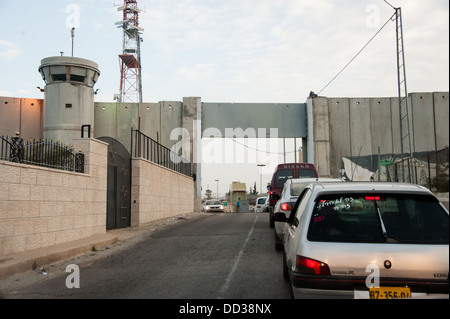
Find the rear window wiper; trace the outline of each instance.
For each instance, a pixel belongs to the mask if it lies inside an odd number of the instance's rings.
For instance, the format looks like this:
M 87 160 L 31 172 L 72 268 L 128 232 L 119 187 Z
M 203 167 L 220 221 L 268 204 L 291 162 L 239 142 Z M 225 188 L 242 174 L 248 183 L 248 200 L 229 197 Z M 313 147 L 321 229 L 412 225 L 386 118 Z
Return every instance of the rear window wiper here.
M 376 201 L 374 201 L 376 210 L 378 215 L 381 227 L 382 233 L 386 241 L 387 239 L 388 241 L 388 235 L 387 230 L 383 221 L 383 219 L 379 208 Z

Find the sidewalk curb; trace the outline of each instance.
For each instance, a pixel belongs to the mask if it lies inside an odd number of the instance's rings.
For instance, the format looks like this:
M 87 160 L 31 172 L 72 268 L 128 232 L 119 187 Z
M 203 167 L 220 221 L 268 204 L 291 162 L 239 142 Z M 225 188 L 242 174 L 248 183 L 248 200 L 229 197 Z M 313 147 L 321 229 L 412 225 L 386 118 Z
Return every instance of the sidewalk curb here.
M 13 255 L 0 257 L 0 281 L 16 274 L 27 272 L 45 265 L 58 262 L 84 254 L 92 250 L 94 246 L 98 249 L 114 244 L 118 241 L 118 237 L 112 236 L 106 234 L 92 237 L 73 242 L 66 243 L 50 247 Z

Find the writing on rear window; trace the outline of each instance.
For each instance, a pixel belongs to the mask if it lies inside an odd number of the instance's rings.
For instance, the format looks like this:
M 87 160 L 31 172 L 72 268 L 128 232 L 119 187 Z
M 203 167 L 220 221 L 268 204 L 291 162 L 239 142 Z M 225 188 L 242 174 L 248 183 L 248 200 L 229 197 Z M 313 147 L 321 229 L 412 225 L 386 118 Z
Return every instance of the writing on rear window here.
M 338 198 L 329 200 L 320 200 L 318 203 L 317 208 L 318 210 L 325 209 L 331 209 L 335 211 L 346 210 L 348 210 L 352 208 L 352 204 L 354 200 L 352 197 L 340 197 L 342 198 Z

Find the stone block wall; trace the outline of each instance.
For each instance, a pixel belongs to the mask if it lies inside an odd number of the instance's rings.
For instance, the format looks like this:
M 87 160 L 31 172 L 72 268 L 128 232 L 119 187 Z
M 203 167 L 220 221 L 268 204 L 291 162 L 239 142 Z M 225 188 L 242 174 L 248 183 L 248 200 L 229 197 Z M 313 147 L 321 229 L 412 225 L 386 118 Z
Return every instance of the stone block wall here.
M 0 160 L 0 256 L 41 248 L 106 233 L 106 222 L 107 148 L 107 144 L 93 139 L 74 140 L 74 150 L 81 150 L 85 155 L 85 174 L 76 173 L 8 162 Z
M 132 161 L 132 195 L 131 226 L 133 227 L 142 225 L 157 220 L 194 212 L 194 182 L 192 178 L 170 170 L 141 158 L 134 158 Z

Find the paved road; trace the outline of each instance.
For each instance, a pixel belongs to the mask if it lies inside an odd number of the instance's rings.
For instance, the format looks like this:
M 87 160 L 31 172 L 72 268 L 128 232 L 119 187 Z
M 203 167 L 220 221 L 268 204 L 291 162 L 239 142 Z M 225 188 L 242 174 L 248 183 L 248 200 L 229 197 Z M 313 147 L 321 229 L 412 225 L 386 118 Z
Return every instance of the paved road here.
M 282 253 L 274 249 L 274 231 L 269 227 L 268 214 L 221 214 L 207 215 L 202 218 L 180 223 L 160 231 L 129 249 L 112 254 L 91 265 L 80 268 L 80 289 L 67 289 L 66 284 L 67 273 L 21 289 L 3 297 L 10 298 L 136 298 L 161 299 L 287 299 L 291 296 L 289 286 L 282 276 Z

